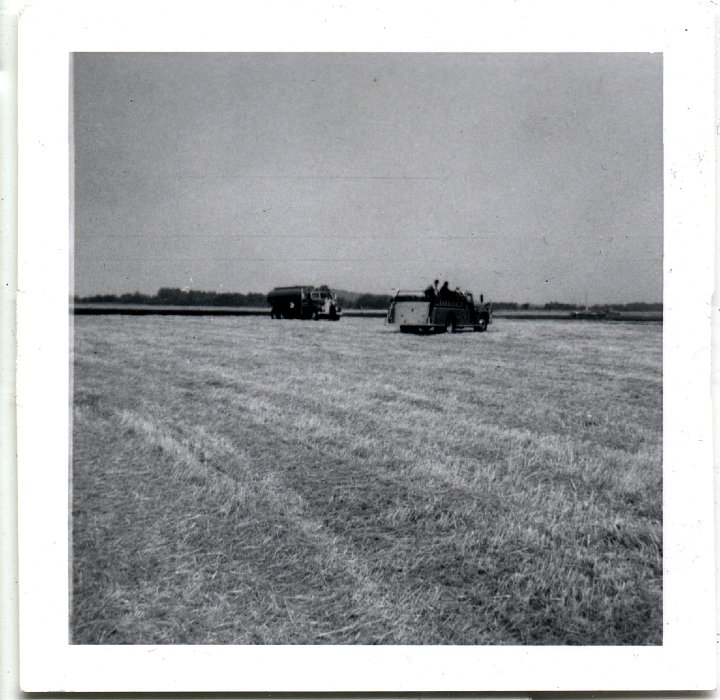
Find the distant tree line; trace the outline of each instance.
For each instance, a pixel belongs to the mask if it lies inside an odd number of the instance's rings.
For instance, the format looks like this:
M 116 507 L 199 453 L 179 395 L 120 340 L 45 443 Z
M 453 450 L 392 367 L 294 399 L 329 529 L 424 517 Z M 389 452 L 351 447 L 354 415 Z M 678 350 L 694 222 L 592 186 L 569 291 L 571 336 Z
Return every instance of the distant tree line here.
M 370 309 L 387 309 L 391 301 L 391 296 L 387 295 L 366 293 L 356 293 L 341 291 L 336 293 L 337 302 L 341 308 Z
M 528 310 L 536 310 L 571 311 L 584 308 L 584 305 L 578 304 L 572 304 L 561 302 L 549 302 L 545 304 L 535 304 L 500 301 L 498 302 L 492 302 L 493 309 L 497 311 Z M 658 312 L 663 311 L 663 303 L 658 303 L 633 302 L 622 304 L 598 304 L 586 307 L 591 311 L 596 312 L 596 311 L 607 312 L 614 311 L 618 312 L 623 311 L 630 312 L 649 311 Z
M 254 292 L 246 294 L 230 292 L 222 292 L 191 290 L 184 290 L 177 288 L 162 288 L 154 295 L 149 295 L 136 292 L 122 295 L 97 295 L 82 297 L 75 297 L 75 303 L 111 303 L 153 305 L 188 306 L 260 307 L 267 306 L 266 294 Z
M 144 305 L 189 306 L 244 307 L 262 308 L 268 306 L 266 294 L 257 292 L 243 293 L 190 290 L 162 287 L 154 296 L 137 292 L 118 295 L 107 294 L 82 297 L 74 296 L 74 302 L 81 304 L 101 304 L 106 303 Z M 340 307 L 358 309 L 387 309 L 391 301 L 391 295 L 351 292 L 338 289 L 336 296 Z M 495 311 L 532 310 L 572 311 L 584 307 L 580 305 L 554 301 L 541 305 L 502 301 L 492 302 Z M 663 311 L 663 303 L 634 302 L 625 304 L 595 305 L 587 307 L 591 311 L 597 312 L 624 311 L 628 312 L 649 311 Z
M 644 311 L 653 312 L 663 311 L 663 303 L 658 303 L 631 302 L 633 303 L 605 305 L 595 305 L 588 307 L 592 311 L 633 311 L 640 312 Z
M 138 292 L 119 295 L 107 294 L 87 296 L 86 297 L 74 296 L 74 302 L 81 304 L 104 304 L 108 303 L 121 304 L 178 306 L 255 307 L 263 308 L 268 306 L 267 295 L 263 293 L 251 292 L 246 294 L 231 292 L 222 292 L 191 290 L 163 287 L 154 295 L 143 294 Z M 387 309 L 392 298 L 388 295 L 384 295 L 364 293 L 338 292 L 337 297 L 340 308 L 377 309 Z

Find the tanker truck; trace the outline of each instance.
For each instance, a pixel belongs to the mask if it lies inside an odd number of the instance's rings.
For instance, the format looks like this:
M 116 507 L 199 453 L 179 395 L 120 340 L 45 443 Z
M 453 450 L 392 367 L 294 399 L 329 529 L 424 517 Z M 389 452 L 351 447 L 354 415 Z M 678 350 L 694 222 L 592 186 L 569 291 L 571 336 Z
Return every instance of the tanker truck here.
M 334 295 L 326 285 L 317 287 L 305 286 L 275 287 L 268 295 L 267 300 L 271 307 L 271 318 L 278 319 L 326 319 L 335 321 L 340 318 L 341 310 Z

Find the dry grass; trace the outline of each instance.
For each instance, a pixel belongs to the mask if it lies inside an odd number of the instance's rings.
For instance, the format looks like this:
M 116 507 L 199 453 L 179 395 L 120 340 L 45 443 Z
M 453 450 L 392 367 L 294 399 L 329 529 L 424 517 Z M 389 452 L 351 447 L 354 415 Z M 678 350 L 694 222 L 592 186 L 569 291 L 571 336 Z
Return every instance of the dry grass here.
M 661 325 L 499 321 L 487 332 L 421 338 L 391 333 L 376 319 L 345 319 L 337 324 L 283 321 L 260 318 L 165 318 L 85 317 L 76 319 L 73 484 L 73 641 L 77 643 L 647 644 L 662 642 L 662 396 Z

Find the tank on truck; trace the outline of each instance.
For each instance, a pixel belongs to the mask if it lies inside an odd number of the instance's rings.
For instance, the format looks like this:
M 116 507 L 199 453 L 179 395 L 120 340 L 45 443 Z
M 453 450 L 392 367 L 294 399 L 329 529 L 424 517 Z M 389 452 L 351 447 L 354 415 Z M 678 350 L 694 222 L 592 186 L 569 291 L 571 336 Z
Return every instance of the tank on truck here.
M 341 309 L 337 305 L 333 294 L 326 284 L 319 287 L 300 285 L 290 287 L 276 287 L 268 293 L 267 299 L 271 306 L 271 316 L 278 318 L 284 317 L 289 318 L 299 318 L 305 320 L 312 318 L 328 318 L 332 320 L 339 320 Z

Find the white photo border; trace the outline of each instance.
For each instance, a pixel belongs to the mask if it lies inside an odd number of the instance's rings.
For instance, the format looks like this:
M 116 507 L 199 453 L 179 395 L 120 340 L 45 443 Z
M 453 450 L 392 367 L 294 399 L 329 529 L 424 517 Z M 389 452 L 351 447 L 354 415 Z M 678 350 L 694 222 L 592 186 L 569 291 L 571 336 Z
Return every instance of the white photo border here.
M 17 375 L 20 643 L 20 682 L 24 692 L 170 691 L 321 692 L 632 690 L 703 690 L 715 686 L 714 537 L 711 383 L 711 327 L 714 274 L 714 15 L 705 2 L 569 2 L 565 1 L 405 2 L 205 2 L 54 3 L 45 0 L 25 7 L 19 20 L 19 111 L 18 366 Z M 69 505 L 70 276 L 70 56 L 77 51 L 264 51 L 663 52 L 665 153 L 664 344 L 664 634 L 662 647 L 259 646 L 86 646 L 69 644 Z

